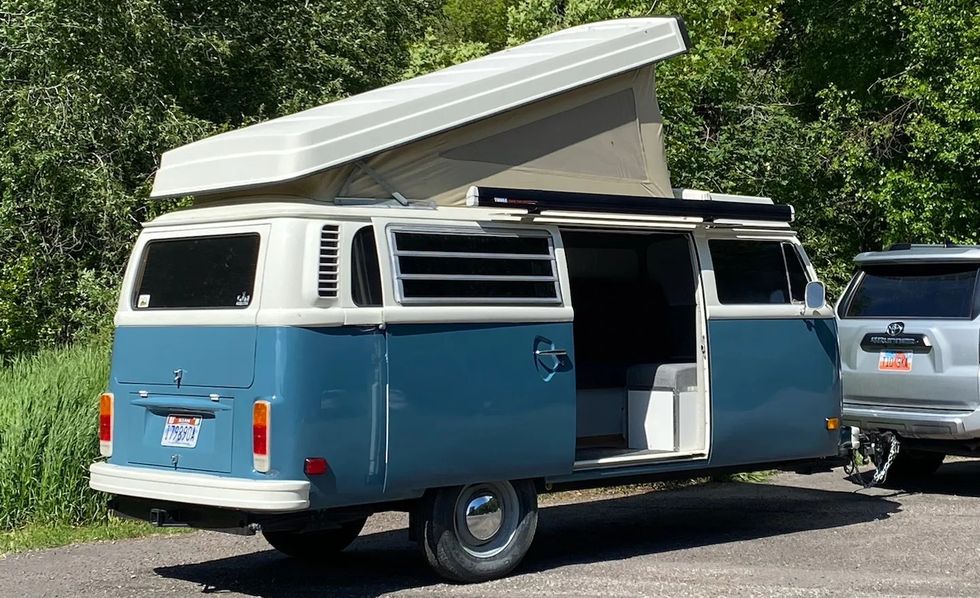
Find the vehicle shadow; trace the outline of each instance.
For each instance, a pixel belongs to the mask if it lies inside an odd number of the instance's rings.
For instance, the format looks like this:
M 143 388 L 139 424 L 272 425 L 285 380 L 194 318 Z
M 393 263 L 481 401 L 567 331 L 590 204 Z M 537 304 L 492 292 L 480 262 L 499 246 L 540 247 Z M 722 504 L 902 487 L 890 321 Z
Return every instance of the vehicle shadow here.
M 883 487 L 887 489 L 927 494 L 940 494 L 953 496 L 980 497 L 980 460 L 967 460 L 956 458 L 946 461 L 933 475 L 914 480 L 886 480 Z M 874 473 L 874 469 L 863 473 L 864 480 L 870 480 Z M 856 484 L 860 483 L 852 474 L 848 479 Z
M 599 562 L 813 530 L 840 527 L 886 518 L 899 510 L 900 504 L 886 499 L 854 493 L 750 483 L 714 483 L 704 486 L 550 506 L 541 509 L 537 536 L 527 557 L 515 575 L 545 571 L 572 564 Z M 202 584 L 205 592 L 232 592 L 270 598 L 307 595 L 377 596 L 384 593 L 441 584 L 441 580 L 429 570 L 416 546 L 409 543 L 404 529 L 364 535 L 336 559 L 310 564 L 293 561 L 272 550 L 228 558 L 156 568 L 155 572 L 164 577 Z

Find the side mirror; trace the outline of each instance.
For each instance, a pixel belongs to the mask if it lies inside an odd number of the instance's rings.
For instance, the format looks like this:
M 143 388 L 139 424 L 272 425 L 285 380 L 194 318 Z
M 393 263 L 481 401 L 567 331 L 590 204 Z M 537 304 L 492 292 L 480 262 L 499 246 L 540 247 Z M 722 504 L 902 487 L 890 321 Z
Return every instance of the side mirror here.
M 826 292 L 825 285 L 819 281 L 812 281 L 807 284 L 805 288 L 805 308 L 811 310 L 819 310 L 826 306 Z

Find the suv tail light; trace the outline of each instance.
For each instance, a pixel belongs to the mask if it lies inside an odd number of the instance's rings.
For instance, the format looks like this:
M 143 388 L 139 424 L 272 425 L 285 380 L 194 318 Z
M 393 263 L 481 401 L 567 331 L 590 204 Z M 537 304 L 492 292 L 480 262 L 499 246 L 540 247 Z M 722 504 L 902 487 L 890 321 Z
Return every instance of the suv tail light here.
M 100 454 L 105 457 L 110 457 L 112 453 L 112 436 L 113 410 L 114 394 L 106 392 L 101 394 L 99 405 L 99 430 Z
M 253 406 L 252 431 L 253 459 L 253 468 L 259 472 L 268 472 L 270 468 L 270 448 L 271 410 L 269 401 L 260 400 L 255 402 Z

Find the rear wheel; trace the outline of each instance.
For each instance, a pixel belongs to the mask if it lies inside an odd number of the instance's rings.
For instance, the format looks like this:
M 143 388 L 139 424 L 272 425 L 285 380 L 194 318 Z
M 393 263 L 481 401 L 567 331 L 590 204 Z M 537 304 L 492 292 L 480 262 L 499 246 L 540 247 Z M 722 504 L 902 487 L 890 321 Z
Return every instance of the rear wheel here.
M 366 522 L 366 518 L 342 523 L 340 527 L 310 532 L 297 532 L 275 531 L 262 532 L 265 539 L 277 550 L 289 556 L 302 559 L 309 559 L 318 558 L 341 551 L 353 542 L 359 534 Z
M 426 558 L 436 572 L 450 580 L 469 583 L 486 581 L 505 576 L 517 566 L 525 555 L 533 539 L 537 522 L 537 498 L 534 486 L 530 481 L 503 481 L 468 485 L 437 490 L 423 505 L 421 542 Z
M 913 481 L 929 477 L 942 465 L 945 455 L 941 453 L 923 451 L 900 449 L 888 473 L 888 480 L 901 481 Z

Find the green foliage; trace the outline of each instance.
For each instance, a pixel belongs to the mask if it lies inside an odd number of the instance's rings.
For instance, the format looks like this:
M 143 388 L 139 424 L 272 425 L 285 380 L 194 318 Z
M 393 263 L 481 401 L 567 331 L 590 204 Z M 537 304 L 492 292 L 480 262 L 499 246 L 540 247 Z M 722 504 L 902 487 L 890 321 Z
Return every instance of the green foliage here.
M 406 68 L 408 41 L 418 38 L 424 19 L 435 7 L 434 0 L 383 0 L 286 2 L 259 0 L 255 2 L 146 0 L 136 1 L 0 0 L 0 360 L 106 325 L 122 268 L 140 222 L 172 207 L 174 202 L 151 204 L 146 199 L 161 152 L 231 127 L 311 107 L 391 82 Z
M 980 240 L 980 203 L 976 191 L 980 177 L 980 5 L 974 2 L 867 0 L 841 4 L 803 0 L 664 0 L 652 3 L 635 0 L 522 0 L 507 6 L 507 44 L 521 43 L 555 30 L 595 20 L 654 14 L 676 14 L 684 16 L 694 46 L 688 56 L 671 60 L 658 67 L 658 95 L 666 127 L 667 157 L 674 185 L 737 193 L 767 195 L 796 206 L 800 233 L 818 270 L 836 292 L 851 275 L 851 258 L 860 251 L 873 250 L 897 241 L 938 242 L 948 239 L 966 243 Z M 441 59 L 425 65 L 441 68 L 494 46 L 475 29 L 453 25 L 456 14 L 472 14 L 482 4 L 476 0 L 454 0 L 441 25 L 433 26 L 428 37 L 413 46 L 413 53 L 438 52 Z M 468 35 L 440 36 L 438 31 L 468 31 Z M 410 75 L 426 71 L 420 65 Z
M 325 0 L 308 2 L 168 0 L 69 2 L 65 0 L 0 0 L 0 359 L 105 329 L 124 262 L 139 223 L 175 204 L 150 204 L 146 198 L 159 155 L 167 149 L 223 130 L 308 107 L 473 58 L 566 27 L 601 19 L 658 14 L 684 15 L 694 46 L 689 54 L 658 66 L 658 93 L 666 126 L 667 156 L 675 185 L 770 196 L 796 206 L 800 232 L 819 271 L 835 291 L 850 276 L 852 255 L 895 242 L 977 242 L 980 221 L 980 5 L 972 0 L 858 0 L 844 4 L 803 0 Z
M 108 377 L 108 343 L 92 342 L 67 348 L 47 349 L 33 356 L 15 359 L 9 366 L 0 370 L 0 530 L 10 530 L 29 524 L 73 524 L 106 521 L 105 497 L 88 489 L 87 467 L 98 455 L 97 425 L 98 399 Z

